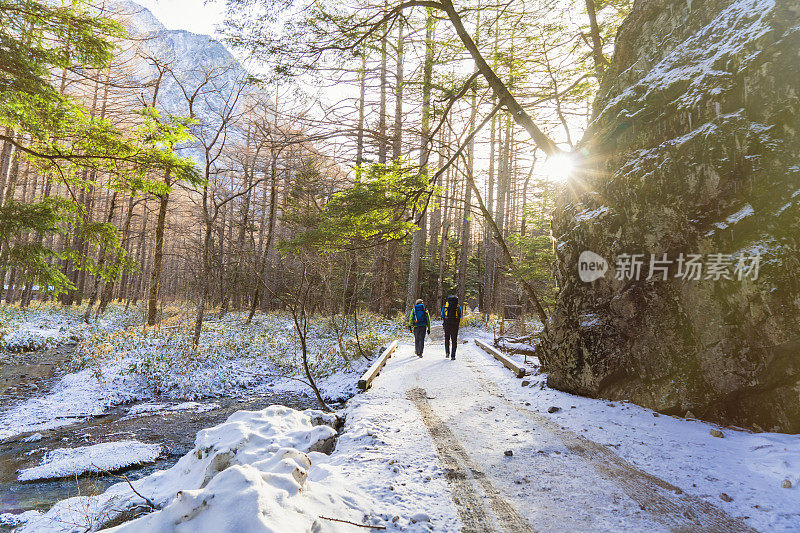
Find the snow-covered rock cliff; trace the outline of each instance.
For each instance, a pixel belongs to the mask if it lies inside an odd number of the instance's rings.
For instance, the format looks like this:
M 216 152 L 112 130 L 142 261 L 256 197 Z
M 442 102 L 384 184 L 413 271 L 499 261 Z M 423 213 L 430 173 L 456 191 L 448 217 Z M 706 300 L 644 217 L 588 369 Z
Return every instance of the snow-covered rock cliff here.
M 595 116 L 582 144 L 584 174 L 575 178 L 556 212 L 553 227 L 557 244 L 559 296 L 542 349 L 552 387 L 583 394 L 629 400 L 668 413 L 685 414 L 688 410 L 703 418 L 750 427 L 800 432 L 800 124 L 800 5 L 794 0 L 638 0 L 618 34 L 615 55 L 595 105 Z M 608 261 L 608 272 L 598 280 L 584 283 L 579 276 L 581 252 L 591 251 Z

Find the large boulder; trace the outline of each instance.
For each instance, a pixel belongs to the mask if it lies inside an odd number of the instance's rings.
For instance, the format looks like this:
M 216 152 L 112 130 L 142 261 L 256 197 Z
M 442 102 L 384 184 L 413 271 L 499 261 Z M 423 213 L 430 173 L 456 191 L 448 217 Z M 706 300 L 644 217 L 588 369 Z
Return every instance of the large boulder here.
M 595 115 L 579 149 L 585 160 L 558 205 L 552 225 L 557 243 L 557 277 L 560 293 L 541 347 L 552 387 L 585 395 L 629 400 L 666 413 L 684 414 L 688 409 L 703 419 L 800 433 L 800 107 L 800 3 L 794 0 L 637 0 L 618 34 L 615 54 L 595 104 Z M 579 277 L 579 256 L 589 250 L 608 261 L 608 273 L 588 283 Z M 678 264 L 699 253 L 703 270 L 698 281 L 685 276 L 687 263 Z M 632 259 L 624 254 L 641 254 L 641 275 L 619 266 Z M 656 263 L 650 280 L 651 256 L 666 263 Z

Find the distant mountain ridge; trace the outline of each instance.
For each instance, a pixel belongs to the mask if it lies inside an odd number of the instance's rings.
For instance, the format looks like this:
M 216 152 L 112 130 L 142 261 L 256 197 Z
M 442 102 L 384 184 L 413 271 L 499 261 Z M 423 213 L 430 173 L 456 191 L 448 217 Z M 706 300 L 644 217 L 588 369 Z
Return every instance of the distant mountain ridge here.
M 210 36 L 183 30 L 169 30 L 146 8 L 131 0 L 120 0 L 112 4 L 111 10 L 118 14 L 132 38 L 145 40 L 142 47 L 148 53 L 170 64 L 173 75 L 185 85 L 192 88 L 201 82 L 205 71 L 212 69 L 225 72 L 218 77 L 215 85 L 220 88 L 231 87 L 249 77 L 248 73 L 225 46 Z M 187 114 L 187 110 L 183 93 L 175 80 L 167 77 L 159 90 L 158 105 L 163 109 L 176 114 Z M 142 69 L 144 79 L 155 75 L 155 70 L 152 66 L 143 64 Z
M 144 84 L 155 79 L 159 73 L 148 57 L 152 57 L 169 66 L 171 74 L 163 77 L 157 94 L 156 107 L 160 112 L 189 117 L 190 111 L 184 91 L 191 94 L 202 85 L 193 107 L 194 117 L 206 128 L 215 129 L 220 122 L 220 116 L 225 112 L 227 96 L 237 91 L 239 86 L 251 76 L 224 45 L 210 36 L 183 30 L 169 30 L 146 8 L 130 0 L 122 0 L 111 4 L 110 9 L 126 28 L 132 40 L 141 42 L 138 53 L 134 50 L 123 51 L 134 65 L 134 81 Z M 203 151 L 199 144 L 184 147 L 183 152 L 202 165 Z M 228 129 L 228 139 L 235 138 L 244 141 L 245 133 L 234 127 Z M 149 104 L 152 98 L 153 87 L 143 88 L 142 100 Z M 208 72 L 213 72 L 213 82 L 204 84 Z

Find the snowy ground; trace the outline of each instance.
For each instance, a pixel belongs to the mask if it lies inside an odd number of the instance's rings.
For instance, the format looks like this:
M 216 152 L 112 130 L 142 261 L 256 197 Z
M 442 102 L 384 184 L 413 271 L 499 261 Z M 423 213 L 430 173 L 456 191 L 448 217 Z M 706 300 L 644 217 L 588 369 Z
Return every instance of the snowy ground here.
M 211 530 L 230 524 L 263 531 L 365 531 L 364 527 L 318 518 L 324 516 L 411 532 L 468 530 L 475 531 L 800 531 L 800 436 L 740 431 L 658 414 L 631 404 L 583 398 L 548 389 L 539 373 L 519 380 L 471 341 L 473 336 L 488 337 L 475 328 L 464 329 L 456 361 L 446 360 L 440 340 L 429 344 L 422 359 L 415 357 L 407 335 L 369 391 L 353 397 L 344 409 L 346 423 L 331 456 L 311 451 L 316 429 L 299 413 L 279 407 L 280 413 L 233 415 L 226 424 L 198 434 L 196 449 L 171 469 L 142 480 L 162 509 L 128 526 L 160 531 L 190 515 L 190 528 Z M 122 381 L 103 384 L 86 371 L 75 383 L 53 391 L 48 400 L 53 408 L 61 401 L 69 407 L 71 390 L 101 406 L 124 391 L 148 391 L 146 380 L 135 374 L 116 373 Z M 345 397 L 354 392 L 356 379 L 369 362 L 362 360 L 331 373 L 320 385 L 329 397 Z M 120 506 L 121 484 L 96 500 L 79 500 L 83 514 L 107 519 L 107 505 Z M 284 378 L 256 383 L 252 390 L 300 390 L 307 386 Z M 131 416 L 176 408 L 175 404 L 149 403 L 132 407 Z M 65 512 L 59 503 L 48 519 L 32 515 L 29 527 Z M 239 513 L 234 518 L 223 509 L 234 502 Z M 198 404 L 185 403 L 179 409 L 198 409 Z M 10 420 L 5 413 L 0 428 L 6 429 Z M 0 522 L 18 519 L 2 514 Z M 93 379 L 99 389 L 85 386 Z M 18 427 L 26 413 L 18 412 Z
M 82 364 L 103 372 L 108 365 L 124 361 L 129 373 L 141 376 L 152 394 L 163 398 L 193 400 L 210 397 L 233 396 L 260 386 L 274 385 L 283 378 L 304 378 L 300 354 L 300 343 L 291 318 L 284 315 L 270 314 L 258 315 L 248 324 L 243 313 L 228 313 L 223 319 L 212 318 L 205 322 L 196 351 L 192 346 L 192 316 L 178 313 L 155 328 L 130 327 L 95 336 L 78 346 L 75 356 Z M 368 355 L 398 332 L 401 326 L 399 322 L 372 316 L 367 320 L 362 319 L 357 340 L 354 325 L 350 319 L 317 317 L 310 318 L 307 337 L 309 365 L 314 376 L 327 377 L 338 372 L 347 371 L 360 362 L 362 350 Z
M 112 314 L 102 329 L 93 329 L 93 334 L 80 343 L 73 354 L 75 365 L 84 369 L 63 376 L 48 392 L 11 405 L 0 406 L 0 440 L 24 433 L 42 431 L 64 426 L 106 413 L 112 407 L 133 402 L 150 402 L 157 399 L 186 400 L 261 395 L 276 392 L 291 392 L 310 395 L 297 351 L 299 345 L 288 317 L 272 315 L 257 316 L 251 324 L 246 324 L 241 314 L 231 312 L 225 319 L 208 321 L 204 326 L 198 353 L 191 353 L 186 317 L 175 317 L 174 323 L 161 328 L 142 328 L 140 324 L 108 330 L 109 324 L 120 323 L 119 314 Z M 359 356 L 352 324 L 339 324 L 342 339 L 340 343 L 328 319 L 316 318 L 310 324 L 309 352 L 310 366 L 325 399 L 332 402 L 344 401 L 355 393 L 357 379 L 370 362 Z M 359 340 L 366 353 L 371 354 L 402 327 L 390 321 L 377 320 L 360 325 Z M 190 402 L 165 407 L 157 402 L 133 407 L 128 416 L 139 416 L 162 407 L 170 409 L 210 409 L 208 401 L 203 406 Z M 57 319 L 43 313 L 34 313 L 25 321 L 17 324 L 17 328 L 33 328 Z M 72 330 L 66 326 L 59 339 L 72 338 L 86 333 L 81 322 L 74 322 Z
M 428 347 L 422 360 L 415 357 L 410 345 L 401 346 L 374 383 L 372 389 L 348 402 L 347 430 L 340 440 L 331 462 L 378 501 L 399 509 L 396 513 L 408 516 L 421 511 L 429 515 L 435 531 L 457 531 L 462 527 L 486 531 L 659 531 L 682 530 L 733 531 L 797 531 L 800 527 L 800 436 L 736 431 L 701 422 L 662 416 L 634 405 L 578 397 L 544 387 L 544 375 L 520 380 L 470 342 L 459 346 L 457 361 L 446 360 L 440 343 Z M 712 437 L 710 430 L 721 430 L 724 438 Z M 789 480 L 794 488 L 782 488 L 784 480 Z
M 214 403 L 183 402 L 178 404 L 152 403 L 142 403 L 131 406 L 127 411 L 127 415 L 122 420 L 138 417 L 144 415 L 151 416 L 164 414 L 177 411 L 182 411 L 203 412 L 214 409 L 219 405 Z
M 297 411 L 281 406 L 273 406 L 261 411 L 240 411 L 230 416 L 226 423 L 198 432 L 194 449 L 169 470 L 163 470 L 129 484 L 124 482 L 114 485 L 100 496 L 71 498 L 58 503 L 44 515 L 33 516 L 22 526 L 21 531 L 58 532 L 95 530 L 119 523 L 120 516 L 146 513 L 141 517 L 114 527 L 112 531 L 138 531 L 161 532 L 177 531 L 238 532 L 262 531 L 279 532 L 294 531 L 335 532 L 364 531 L 363 527 L 346 524 L 378 524 L 389 521 L 391 517 L 375 513 L 369 498 L 326 465 L 335 437 L 335 417 L 318 411 Z

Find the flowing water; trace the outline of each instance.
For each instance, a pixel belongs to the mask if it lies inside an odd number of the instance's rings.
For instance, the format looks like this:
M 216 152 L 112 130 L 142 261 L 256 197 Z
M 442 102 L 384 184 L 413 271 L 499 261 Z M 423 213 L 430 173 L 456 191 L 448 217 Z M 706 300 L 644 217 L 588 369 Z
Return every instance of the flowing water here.
M 133 403 L 109 409 L 103 415 L 51 430 L 40 431 L 42 438 L 34 443 L 21 440 L 31 434 L 20 434 L 0 442 L 0 513 L 16 513 L 32 509 L 45 511 L 58 501 L 72 496 L 98 494 L 114 483 L 120 482 L 120 478 L 107 474 L 89 474 L 78 477 L 26 482 L 17 481 L 17 470 L 37 465 L 45 452 L 57 448 L 84 446 L 105 442 L 134 439 L 142 442 L 162 444 L 164 451 L 155 463 L 128 468 L 122 472 L 131 480 L 145 476 L 156 470 L 167 468 L 193 448 L 196 433 L 200 430 L 220 423 L 235 411 L 262 409 L 270 405 L 279 404 L 298 409 L 314 408 L 316 404 L 309 396 L 293 393 L 276 393 L 265 395 L 197 400 L 199 404 L 213 408 L 200 412 L 196 410 L 162 410 L 132 417 L 126 416 Z M 63 346 L 52 350 L 19 354 L 10 354 L 0 357 L 0 412 L 21 401 L 44 395 L 64 374 L 73 346 Z M 182 402 L 156 399 L 148 402 L 170 405 Z

